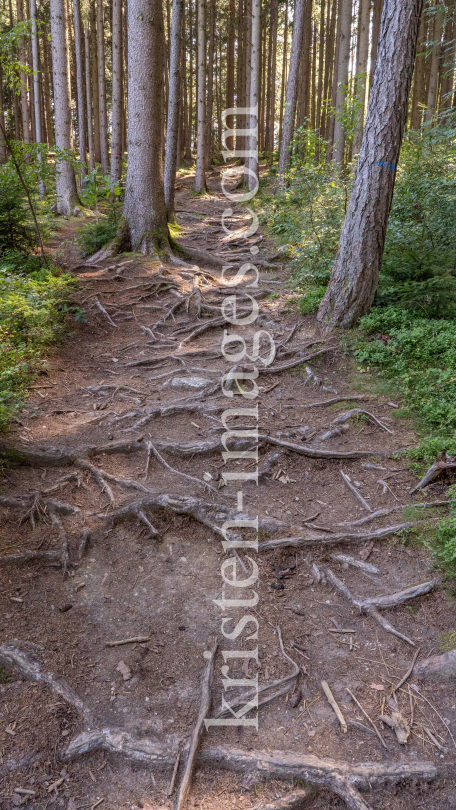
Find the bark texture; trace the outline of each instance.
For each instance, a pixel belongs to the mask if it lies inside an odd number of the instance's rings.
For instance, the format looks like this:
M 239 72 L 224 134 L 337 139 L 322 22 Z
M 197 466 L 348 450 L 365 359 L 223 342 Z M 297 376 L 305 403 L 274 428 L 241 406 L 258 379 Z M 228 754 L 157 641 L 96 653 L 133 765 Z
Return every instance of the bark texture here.
M 358 154 L 361 146 L 362 140 L 366 96 L 367 68 L 369 44 L 370 4 L 370 0 L 360 0 L 359 13 L 358 38 L 358 47 L 356 71 L 356 99 L 359 105 L 353 144 L 353 151 L 354 155 Z
M 54 101 L 55 139 L 57 149 L 70 151 L 71 145 L 71 117 L 68 80 L 68 73 L 67 44 L 65 28 L 65 13 L 64 0 L 50 0 L 50 8 Z M 56 185 L 57 207 L 57 213 L 68 216 L 72 213 L 73 208 L 79 203 L 73 167 L 70 160 L 60 157 L 57 161 Z
M 98 56 L 98 82 L 99 104 L 100 128 L 100 143 L 101 163 L 102 171 L 105 176 L 108 172 L 109 166 L 108 133 L 107 106 L 105 66 L 104 39 L 104 17 L 103 0 L 97 0 L 97 34 Z
M 42 143 L 42 138 L 41 105 L 40 100 L 40 81 L 39 58 L 39 49 L 36 10 L 36 0 L 30 0 L 30 11 L 32 23 L 32 63 L 33 73 L 34 99 L 35 121 L 35 137 L 37 143 Z M 44 181 L 40 178 L 39 185 L 39 195 L 40 199 L 44 199 L 45 195 L 45 186 Z M 40 154 L 37 161 L 41 164 L 42 158 Z
M 3 130 L 5 127 L 4 104 L 3 99 L 3 83 L 2 68 L 0 63 L 0 123 Z M 0 164 L 6 162 L 7 158 L 7 154 L 6 145 L 2 134 L 0 130 Z
M 88 137 L 89 167 L 91 173 L 95 168 L 95 152 L 92 113 L 92 104 L 91 81 L 90 58 L 90 48 L 89 33 L 86 26 L 84 30 L 85 55 L 86 97 L 86 107 L 87 129 Z
M 260 96 L 260 66 L 261 24 L 261 0 L 252 0 L 252 27 L 251 60 L 250 103 L 251 112 L 250 119 L 250 126 L 251 132 L 249 149 L 250 153 L 249 164 L 250 171 L 248 179 L 249 189 L 253 190 L 257 188 L 258 180 L 258 112 Z
M 337 327 L 350 328 L 371 307 L 376 293 L 388 219 L 394 187 L 395 175 L 407 113 L 408 99 L 413 70 L 422 4 L 422 0 L 385 0 L 382 19 L 376 66 L 369 101 L 366 124 L 353 188 L 330 281 L 317 316 L 325 333 Z
M 96 163 L 101 163 L 100 128 L 99 96 L 98 89 L 98 57 L 97 34 L 96 13 L 95 0 L 90 3 L 90 32 L 89 36 L 90 42 L 90 81 L 92 89 L 93 125 L 94 143 L 94 154 Z
M 174 203 L 175 181 L 178 159 L 178 141 L 179 119 L 181 84 L 181 58 L 182 24 L 184 0 L 173 0 L 170 49 L 170 68 L 166 149 L 164 173 L 164 184 L 165 202 L 169 217 L 174 214 Z
M 205 129 L 206 107 L 206 29 L 205 24 L 206 8 L 206 4 L 205 0 L 198 0 L 197 55 L 197 152 L 195 176 L 195 192 L 202 192 L 206 190 L 205 171 Z
M 293 30 L 293 35 L 291 48 L 289 72 L 284 115 L 278 169 L 279 176 L 282 183 L 286 171 L 289 160 L 289 151 L 293 135 L 298 93 L 299 71 L 300 60 L 303 40 L 305 10 L 307 5 L 306 0 L 296 0 Z
M 80 166 L 81 178 L 81 186 L 84 186 L 84 181 L 87 171 L 86 163 L 87 153 L 86 130 L 86 121 L 84 91 L 84 79 L 83 40 L 80 0 L 73 0 L 74 28 L 76 67 L 78 123 L 79 135 Z
M 339 41 L 338 60 L 336 66 L 337 76 L 334 133 L 334 148 L 333 153 L 334 161 L 340 165 L 344 164 L 345 137 L 342 117 L 344 112 L 345 99 L 346 95 L 346 86 L 348 82 L 348 76 L 350 53 L 351 24 L 352 8 L 352 0 L 341 0 L 341 7 L 339 23 Z
M 161 149 L 162 118 L 161 105 L 163 82 L 164 38 L 162 6 L 160 0 L 128 0 L 128 30 L 129 34 L 128 65 L 128 163 L 124 211 L 124 220 L 121 224 L 123 245 L 147 253 L 154 253 L 158 247 L 169 243 L 163 184 Z
M 114 188 L 115 184 L 120 181 L 122 172 L 122 115 L 123 101 L 122 50 L 122 0 L 112 0 L 112 110 L 111 133 L 111 188 Z

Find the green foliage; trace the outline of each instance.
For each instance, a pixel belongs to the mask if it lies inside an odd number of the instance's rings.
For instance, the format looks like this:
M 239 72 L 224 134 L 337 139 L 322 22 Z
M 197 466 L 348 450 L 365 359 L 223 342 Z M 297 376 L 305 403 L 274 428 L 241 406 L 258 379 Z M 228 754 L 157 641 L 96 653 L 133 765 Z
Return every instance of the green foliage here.
M 22 402 L 30 378 L 39 363 L 40 357 L 45 347 L 49 346 L 63 332 L 64 304 L 73 283 L 69 275 L 62 275 L 57 268 L 48 269 L 44 267 L 38 257 L 9 252 L 0 257 L 0 429 L 4 429 L 8 421 Z
M 306 291 L 298 300 L 298 307 L 301 314 L 306 314 L 316 312 L 318 309 L 326 289 L 324 286 L 309 285 Z
M 120 213 L 118 205 L 114 203 L 110 205 L 107 215 L 102 215 L 102 218 L 95 222 L 78 229 L 78 236 L 76 241 L 82 257 L 85 257 L 93 254 L 99 250 L 108 242 L 116 236 L 117 228 L 120 218 Z
M 30 210 L 27 204 L 24 190 L 17 176 L 3 171 L 0 175 L 0 255 L 8 251 L 27 251 L 36 244 L 37 236 L 31 217 Z

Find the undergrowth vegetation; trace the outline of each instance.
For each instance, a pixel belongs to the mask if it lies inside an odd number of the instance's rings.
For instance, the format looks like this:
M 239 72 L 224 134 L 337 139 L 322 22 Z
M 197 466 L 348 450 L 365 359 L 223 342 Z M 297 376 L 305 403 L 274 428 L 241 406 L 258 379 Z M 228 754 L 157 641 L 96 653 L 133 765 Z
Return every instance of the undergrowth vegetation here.
M 0 429 L 5 429 L 8 421 L 22 402 L 28 384 L 39 365 L 43 350 L 57 338 L 63 329 L 64 316 L 68 310 L 67 300 L 72 282 L 68 275 L 64 275 L 55 267 L 46 268 L 40 257 L 34 253 L 37 239 L 22 187 L 8 166 L 2 168 L 0 175 Z

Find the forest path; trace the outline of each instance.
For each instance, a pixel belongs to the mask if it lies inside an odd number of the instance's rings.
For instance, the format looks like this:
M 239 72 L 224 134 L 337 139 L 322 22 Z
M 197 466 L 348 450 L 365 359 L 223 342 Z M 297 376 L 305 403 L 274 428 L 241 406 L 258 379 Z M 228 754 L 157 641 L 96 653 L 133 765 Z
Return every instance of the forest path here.
M 223 332 L 220 304 L 229 291 L 211 264 L 196 268 L 134 255 L 74 269 L 81 281 L 78 303 L 88 311 L 88 324 L 78 324 L 32 389 L 19 423 L 13 423 L 5 442 L 16 453 L 1 479 L 1 661 L 11 678 L 0 686 L 1 807 L 93 807 L 103 798 L 103 808 L 172 806 L 167 794 L 176 747 L 187 740 L 198 714 L 205 651 L 212 637 L 220 635 L 221 564 L 224 558 L 218 527 L 237 513 L 236 484 L 222 487 L 221 412 L 233 402 L 220 394 L 220 377 L 230 369 L 220 352 Z M 261 266 L 260 317 L 244 336 L 261 327 L 273 335 L 278 353 L 259 381 L 260 481 L 244 485 L 244 511 L 260 520 L 258 601 L 259 665 L 240 659 L 239 677 L 258 675 L 261 686 L 283 679 L 276 698 L 259 710 L 259 729 L 211 728 L 202 747 L 210 759 L 197 770 L 190 803 L 200 808 L 257 808 L 259 797 L 266 804 L 289 789 L 277 776 L 261 788 L 252 763 L 242 765 L 243 776 L 215 767 L 209 746 L 286 751 L 337 761 L 413 768 L 416 761 L 435 763 L 446 778 L 427 783 L 417 779 L 390 789 L 379 785 L 362 806 L 334 779 L 306 805 L 314 808 L 367 807 L 401 809 L 411 804 L 437 810 L 450 807 L 456 780 L 447 774 L 455 760 L 456 708 L 452 682 L 417 680 L 414 675 L 396 693 L 399 710 L 412 729 L 405 746 L 377 715 L 392 715 L 391 690 L 408 670 L 418 646 L 421 659 L 439 651 L 443 635 L 455 630 L 455 602 L 434 579 L 429 552 L 421 545 L 406 545 L 391 527 L 406 526 L 400 510 L 411 502 L 412 474 L 393 452 L 415 440 L 412 431 L 393 419 L 394 406 L 387 395 L 353 391 L 354 365 L 334 337 L 323 342 L 316 335 L 314 317 L 300 317 L 289 303 L 286 268 Z M 192 176 L 178 180 L 177 208 L 183 244 L 222 255 L 230 250 L 219 222 L 225 206 L 218 169 L 209 177 L 210 197 L 192 197 Z M 85 706 L 70 692 L 52 690 L 27 663 L 31 658 L 68 683 Z M 74 223 L 64 224 L 53 246 L 63 241 L 67 267 L 81 265 L 71 241 Z M 378 599 L 426 581 L 431 584 L 417 598 L 393 597 L 390 607 Z M 212 691 L 213 714 L 222 704 L 221 658 L 218 654 Z M 321 687 L 326 680 L 349 726 L 345 734 Z M 246 244 L 258 244 L 262 262 L 275 248 L 254 236 Z M 385 742 L 383 746 L 347 690 L 375 722 Z M 362 614 L 349 599 L 372 599 L 381 612 L 365 604 Z M 355 407 L 374 415 L 360 420 L 342 416 Z M 71 760 L 64 765 L 58 756 L 74 738 Z M 438 498 L 443 485 L 434 483 L 426 491 L 429 501 Z M 87 729 L 117 729 L 111 733 L 84 735 Z M 240 417 L 235 427 L 247 429 L 253 422 Z M 369 510 L 394 510 L 374 518 Z M 281 653 L 279 627 L 288 659 Z M 235 405 L 250 406 L 238 396 Z

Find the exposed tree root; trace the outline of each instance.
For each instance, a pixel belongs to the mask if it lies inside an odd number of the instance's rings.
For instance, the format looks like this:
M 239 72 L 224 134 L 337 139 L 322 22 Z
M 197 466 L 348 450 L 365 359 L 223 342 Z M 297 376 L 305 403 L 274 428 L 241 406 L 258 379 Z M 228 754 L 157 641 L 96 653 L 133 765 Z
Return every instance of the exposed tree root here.
M 326 577 L 334 587 L 340 592 L 356 607 L 363 613 L 370 615 L 388 632 L 400 638 L 415 647 L 415 643 L 407 637 L 399 632 L 381 615 L 379 611 L 395 607 L 417 596 L 429 593 L 433 589 L 440 583 L 440 579 L 436 578 L 421 584 L 410 587 L 398 592 L 384 596 L 373 597 L 363 599 L 354 597 L 346 585 L 329 569 L 325 569 Z
M 414 525 L 413 523 L 404 523 L 385 527 L 372 532 L 363 533 L 363 534 L 347 532 L 336 534 L 330 536 L 319 534 L 315 532 L 300 536 L 271 539 L 259 544 L 259 551 L 265 551 L 276 548 L 316 546 L 320 547 L 329 546 L 341 543 L 364 543 L 373 540 L 382 539 Z
M 147 444 L 147 458 L 145 474 L 145 478 L 147 478 L 148 470 L 151 455 L 168 471 L 183 478 L 191 483 L 195 483 L 200 486 L 216 495 L 217 492 L 210 484 L 195 477 L 182 472 L 170 466 L 158 451 L 156 447 L 149 441 Z
M 379 518 L 385 516 L 394 512 L 401 511 L 405 508 L 404 504 L 399 504 L 392 507 L 380 509 L 356 521 L 339 523 L 338 525 L 360 526 Z M 423 502 L 408 504 L 406 506 L 412 506 L 415 508 L 440 507 L 449 505 L 456 501 L 450 500 L 439 500 L 441 501 Z
M 262 803 L 253 810 L 296 810 L 307 805 L 311 801 L 315 798 L 315 797 L 312 791 L 299 789 L 287 794 L 280 798 L 266 804 Z
M 318 448 L 312 448 L 305 445 L 300 445 L 263 434 L 259 434 L 258 439 L 267 443 L 279 446 L 295 452 L 301 455 L 313 458 L 355 459 L 365 456 L 378 455 L 382 455 L 384 451 L 375 450 L 361 451 L 338 451 L 326 450 Z
M 356 395 L 350 396 L 339 396 L 323 401 L 312 403 L 304 404 L 300 406 L 303 408 L 326 407 L 339 402 L 348 401 L 355 401 L 359 400 L 364 401 L 371 399 L 370 395 Z
M 425 474 L 425 475 L 411 491 L 411 494 L 422 489 L 430 483 L 444 471 L 451 469 L 456 469 L 456 457 L 447 457 L 445 456 L 440 459 L 438 458 Z
M 355 416 L 362 415 L 366 416 L 372 421 L 379 427 L 383 430 L 393 435 L 393 431 L 388 428 L 379 420 L 371 413 L 363 409 L 355 408 L 348 411 L 337 416 L 333 421 L 336 424 L 342 424 L 346 422 L 350 419 Z
M 447 679 L 456 678 L 456 648 L 441 655 L 436 656 L 432 656 L 423 660 L 414 668 L 413 672 L 414 676 L 432 679 L 436 678 Z
M 46 684 L 50 688 L 52 692 L 58 695 L 66 702 L 74 707 L 89 725 L 93 724 L 92 714 L 80 698 L 66 682 L 59 679 L 52 673 L 43 671 L 40 664 L 18 649 L 16 645 L 12 643 L 0 644 L 0 661 L 2 665 L 15 667 L 27 679 Z

